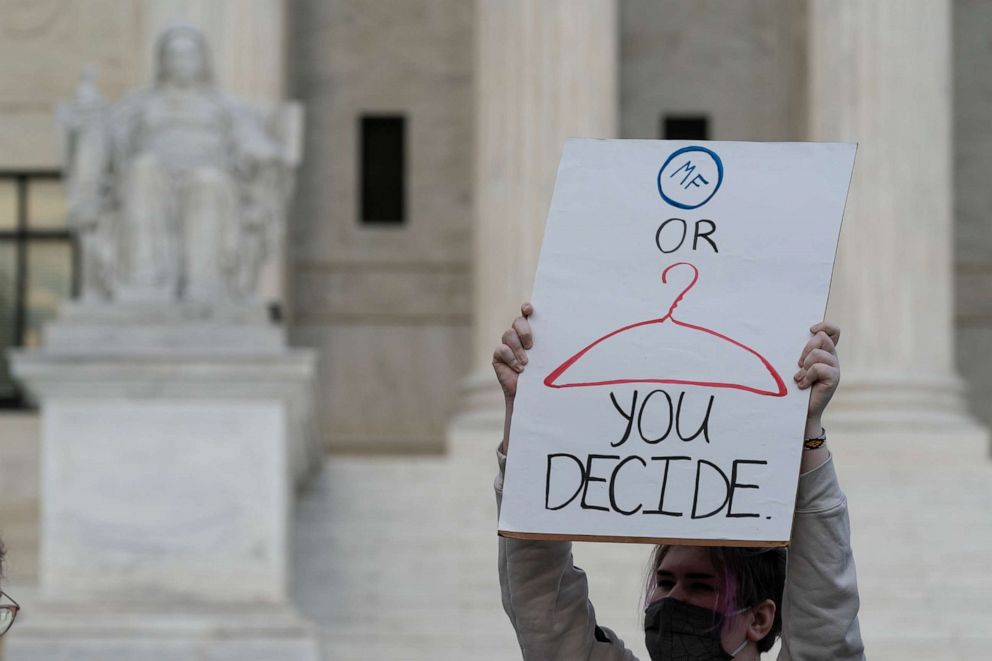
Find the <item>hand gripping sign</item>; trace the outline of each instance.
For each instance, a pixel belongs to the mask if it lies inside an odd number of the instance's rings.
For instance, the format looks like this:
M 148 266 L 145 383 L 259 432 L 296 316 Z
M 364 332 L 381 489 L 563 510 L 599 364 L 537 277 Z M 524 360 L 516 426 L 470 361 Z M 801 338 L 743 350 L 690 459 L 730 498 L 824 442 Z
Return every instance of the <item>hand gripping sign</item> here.
M 531 323 L 536 342 L 518 384 L 499 526 L 501 535 L 531 538 L 756 545 L 786 544 L 790 535 L 808 394 L 785 380 L 808 337 L 808 328 L 823 317 L 856 146 L 844 144 L 582 140 L 567 141 L 558 172 L 535 282 Z

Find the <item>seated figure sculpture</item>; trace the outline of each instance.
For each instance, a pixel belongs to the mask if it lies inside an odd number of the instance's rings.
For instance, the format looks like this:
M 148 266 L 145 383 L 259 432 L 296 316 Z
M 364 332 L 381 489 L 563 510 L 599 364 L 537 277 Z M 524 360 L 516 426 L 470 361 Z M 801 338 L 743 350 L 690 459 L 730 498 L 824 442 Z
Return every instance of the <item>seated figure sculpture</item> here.
M 268 112 L 254 109 L 218 89 L 212 74 L 207 43 L 201 31 L 184 24 L 164 30 L 156 45 L 156 76 L 152 87 L 132 93 L 113 106 L 104 103 L 90 72 L 85 71 L 74 99 L 59 108 L 70 222 L 81 238 L 83 299 L 155 303 L 187 301 L 210 303 L 248 302 L 255 298 L 260 267 L 281 242 L 286 206 L 293 184 L 292 175 L 299 162 L 302 114 L 299 104 L 285 103 Z

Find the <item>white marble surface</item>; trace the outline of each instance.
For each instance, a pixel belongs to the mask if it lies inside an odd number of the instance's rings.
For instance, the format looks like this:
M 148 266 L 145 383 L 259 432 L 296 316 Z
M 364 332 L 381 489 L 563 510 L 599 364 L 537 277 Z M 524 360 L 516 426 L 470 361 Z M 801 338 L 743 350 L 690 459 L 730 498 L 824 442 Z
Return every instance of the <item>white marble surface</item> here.
M 189 303 L 172 305 L 108 302 L 81 302 L 73 300 L 61 304 L 56 318 L 44 325 L 42 351 L 55 354 L 117 354 L 133 356 L 137 354 L 187 354 L 198 352 L 208 355 L 247 354 L 286 354 L 286 333 L 284 328 L 269 321 L 267 309 L 258 305 L 218 305 Z
M 144 401 L 49 398 L 44 402 L 42 514 L 40 579 L 44 597 L 59 602 L 115 599 L 136 601 L 189 599 L 199 602 L 283 602 L 288 569 L 287 544 L 290 498 L 285 409 L 276 401 L 185 401 L 162 397 Z
M 123 661 L 188 661 L 192 659 L 207 661 L 318 661 L 322 659 L 313 627 L 288 607 L 206 608 L 194 604 L 169 609 L 129 608 L 113 603 L 91 603 L 82 608 L 45 605 L 28 586 L 18 586 L 18 595 L 24 610 L 17 620 L 17 629 L 5 638 L 7 645 L 5 661 L 103 661 L 119 659 Z
M 11 351 L 11 365 L 36 401 L 49 397 L 90 402 L 162 399 L 166 401 L 269 401 L 285 409 L 287 419 L 286 438 L 293 483 L 300 485 L 315 469 L 322 451 L 322 436 L 316 424 L 315 407 L 318 400 L 316 374 L 320 363 L 316 350 L 287 348 L 284 328 L 267 322 L 262 308 L 214 308 L 186 305 L 161 307 L 108 304 L 81 304 L 70 302 L 61 307 L 58 318 L 46 328 L 46 344 L 38 349 Z
M 39 595 L 28 624 L 8 653 L 14 659 L 315 659 L 317 652 L 306 624 L 292 615 L 289 628 L 259 626 L 259 617 L 289 613 L 290 536 L 295 490 L 311 473 L 320 454 L 314 422 L 316 354 L 287 348 L 283 329 L 266 322 L 260 310 L 203 306 L 100 306 L 69 304 L 55 327 L 53 341 L 38 349 L 16 351 L 11 357 L 12 369 L 41 407 Z
M 475 206 L 472 372 L 464 384 L 463 412 L 499 408 L 503 399 L 484 383 L 491 369 L 493 343 L 519 311 L 520 303 L 529 298 L 562 147 L 566 137 L 612 138 L 618 131 L 618 9 L 616 0 L 549 0 L 537 4 L 526 0 L 483 0 L 477 3 L 475 21 L 475 109 L 476 113 L 474 191 Z
M 976 425 L 965 412 L 963 388 L 953 363 L 953 230 L 952 191 L 951 0 L 813 0 L 808 7 L 809 136 L 812 140 L 858 142 L 859 146 L 839 244 L 827 315 L 845 330 L 840 346 L 846 386 L 839 391 L 832 411 L 838 419 L 855 427 L 881 429 Z

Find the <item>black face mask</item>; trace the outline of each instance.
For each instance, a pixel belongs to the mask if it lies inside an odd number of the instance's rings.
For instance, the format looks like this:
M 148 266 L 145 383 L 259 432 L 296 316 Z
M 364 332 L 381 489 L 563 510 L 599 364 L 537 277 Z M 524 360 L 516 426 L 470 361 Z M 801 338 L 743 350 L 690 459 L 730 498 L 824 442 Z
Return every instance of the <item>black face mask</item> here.
M 730 654 L 722 648 L 721 635 L 724 616 L 712 610 L 694 605 L 669 597 L 656 601 L 647 607 L 645 618 L 645 642 L 652 661 L 728 661 L 746 646 L 747 638 Z

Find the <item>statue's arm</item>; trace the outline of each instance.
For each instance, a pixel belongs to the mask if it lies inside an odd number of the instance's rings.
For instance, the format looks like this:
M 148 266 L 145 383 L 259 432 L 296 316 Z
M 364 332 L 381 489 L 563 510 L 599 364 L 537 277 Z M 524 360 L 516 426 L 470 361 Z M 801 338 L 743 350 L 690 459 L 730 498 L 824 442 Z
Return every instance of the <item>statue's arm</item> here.
M 108 181 L 110 162 L 110 139 L 105 105 L 101 103 L 81 103 L 67 102 L 59 105 L 56 110 L 58 127 L 60 155 L 63 166 L 67 196 L 69 224 L 80 227 L 91 226 L 97 222 L 105 201 L 104 194 Z
M 271 107 L 257 108 L 249 105 L 230 95 L 225 95 L 224 102 L 232 119 L 235 147 L 239 165 L 250 168 L 253 164 L 275 165 L 291 171 L 300 164 L 302 154 L 303 108 L 298 101 L 281 102 Z

